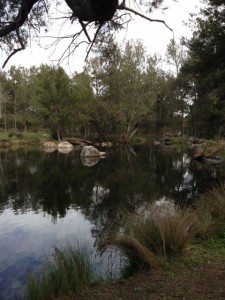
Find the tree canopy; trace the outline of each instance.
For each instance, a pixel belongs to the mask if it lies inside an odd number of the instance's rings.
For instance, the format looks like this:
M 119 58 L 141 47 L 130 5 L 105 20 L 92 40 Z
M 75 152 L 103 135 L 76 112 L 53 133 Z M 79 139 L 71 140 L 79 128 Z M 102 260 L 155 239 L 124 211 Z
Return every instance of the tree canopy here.
M 104 25 L 109 24 L 110 27 L 118 28 L 128 21 L 124 19 L 127 14 L 135 14 L 148 20 L 149 21 L 162 22 L 167 26 L 163 20 L 150 19 L 149 15 L 154 9 L 163 8 L 163 4 L 164 0 L 135 0 L 129 1 L 127 6 L 126 0 L 121 1 L 117 0 L 62 0 L 53 2 L 48 0 L 0 0 L 0 50 L 8 51 L 9 55 L 3 66 L 7 63 L 11 56 L 25 48 L 29 38 L 35 36 L 40 29 L 48 26 L 48 17 L 50 6 L 58 6 L 62 4 L 66 4 L 69 10 L 68 14 L 67 14 L 62 17 L 73 22 L 76 21 L 80 24 L 81 29 L 76 32 L 72 38 L 74 42 L 83 32 L 86 35 L 87 43 L 92 45 L 95 41 L 99 31 Z M 94 23 L 96 27 L 96 32 L 93 38 L 90 38 L 88 31 Z M 147 14 L 143 14 L 133 8 L 135 5 L 144 8 Z
M 191 107 L 191 122 L 195 128 L 194 133 L 199 136 L 213 136 L 218 135 L 220 136 L 225 134 L 225 80 L 224 82 L 225 74 L 225 10 L 224 1 L 218 0 L 208 0 L 204 2 L 208 5 L 201 10 L 201 14 L 194 19 L 194 30 L 192 38 L 187 43 L 189 56 L 182 69 L 182 73 L 185 74 L 186 78 L 189 82 L 189 87 L 192 94 L 193 105 Z

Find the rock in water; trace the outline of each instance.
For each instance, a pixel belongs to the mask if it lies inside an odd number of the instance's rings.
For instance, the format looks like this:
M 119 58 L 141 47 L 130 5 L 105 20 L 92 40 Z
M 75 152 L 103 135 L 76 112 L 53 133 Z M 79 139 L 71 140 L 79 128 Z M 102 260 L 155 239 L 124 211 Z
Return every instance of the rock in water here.
M 57 144 L 53 142 L 45 142 L 44 144 L 43 142 L 43 147 L 46 148 L 56 149 L 57 148 Z
M 82 149 L 80 156 L 83 157 L 101 157 L 105 155 L 105 152 L 101 152 L 93 146 L 84 146 Z
M 67 142 L 61 142 L 58 144 L 58 148 L 73 148 L 73 145 L 71 143 Z

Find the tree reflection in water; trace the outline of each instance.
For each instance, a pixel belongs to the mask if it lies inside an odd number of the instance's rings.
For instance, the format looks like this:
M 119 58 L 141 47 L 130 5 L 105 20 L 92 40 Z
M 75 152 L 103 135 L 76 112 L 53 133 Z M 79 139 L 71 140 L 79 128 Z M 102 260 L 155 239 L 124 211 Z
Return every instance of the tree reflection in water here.
M 74 150 L 68 154 L 63 154 L 56 151 L 52 153 L 45 153 L 37 149 L 3 150 L 0 154 L 0 208 L 2 213 L 6 207 L 10 208 L 17 214 L 31 210 L 37 213 L 43 213 L 51 215 L 54 222 L 59 218 L 63 218 L 70 209 L 80 210 L 94 224 L 99 227 L 116 221 L 119 210 L 124 207 L 132 211 L 144 202 L 154 201 L 165 197 L 172 198 L 177 202 L 191 202 L 196 194 L 203 191 L 223 177 L 223 172 L 216 167 L 204 168 L 191 161 L 190 155 L 186 152 L 179 151 L 174 148 L 166 151 L 150 146 L 138 146 L 133 148 L 127 147 L 109 150 L 107 158 L 94 163 L 90 168 L 82 164 L 78 151 Z

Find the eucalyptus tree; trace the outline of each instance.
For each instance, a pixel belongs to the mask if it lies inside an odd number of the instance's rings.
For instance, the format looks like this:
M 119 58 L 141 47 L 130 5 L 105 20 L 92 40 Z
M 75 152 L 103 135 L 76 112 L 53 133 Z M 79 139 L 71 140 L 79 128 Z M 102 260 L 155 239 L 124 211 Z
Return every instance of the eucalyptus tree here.
M 160 67 L 160 59 L 155 56 L 148 56 L 143 45 L 140 41 L 136 42 L 128 41 L 123 49 L 113 40 L 112 36 L 109 35 L 99 42 L 95 50 L 96 56 L 90 61 L 89 68 L 92 79 L 93 86 L 96 93 L 96 97 L 95 118 L 95 127 L 98 128 L 98 132 L 103 132 L 107 130 L 107 134 L 113 133 L 121 136 L 124 141 L 129 141 L 138 130 L 145 133 L 155 131 L 156 110 L 155 109 L 157 100 L 161 95 L 164 102 L 169 101 L 170 94 L 166 95 L 165 87 L 167 80 L 164 73 Z
M 110 135 L 114 134 L 118 135 L 121 127 L 122 115 L 118 108 L 118 100 L 119 102 L 118 94 L 122 83 L 120 77 L 121 50 L 117 42 L 114 40 L 112 35 L 102 36 L 104 35 L 99 35 L 98 42 L 93 49 L 94 55 L 89 61 L 87 69 L 91 77 L 91 81 L 93 89 L 95 95 L 94 100 L 92 103 L 91 116 L 91 126 L 93 131 L 97 134 L 98 138 L 105 140 Z
M 125 126 L 123 130 L 123 138 L 128 141 L 136 132 L 139 126 L 139 122 L 149 114 L 149 108 L 151 111 L 151 106 L 154 100 L 150 97 L 151 89 L 146 90 L 146 83 L 145 79 L 147 79 L 145 75 L 146 71 L 147 56 L 146 51 L 142 43 L 139 41 L 135 43 L 129 42 L 128 41 L 123 52 L 121 63 L 121 84 L 119 109 L 122 111 L 126 121 Z
M 91 114 L 92 104 L 94 99 L 94 95 L 93 90 L 91 86 L 91 79 L 89 75 L 85 69 L 82 73 L 75 73 L 71 79 L 71 95 L 73 106 L 73 112 L 71 115 L 71 120 L 70 127 L 73 134 L 76 133 L 82 134 L 84 138 L 88 138 L 90 129 Z
M 52 137 L 56 138 L 60 140 L 67 131 L 70 123 L 70 119 L 73 112 L 73 104 L 71 96 L 71 82 L 69 76 L 65 72 L 63 68 L 59 67 L 55 69 L 47 65 L 41 65 L 39 69 L 37 74 L 38 96 L 39 107 L 38 108 L 41 119 L 42 117 L 42 122 L 45 127 L 51 131 Z
M 0 127 L 5 129 L 3 130 L 6 131 L 7 129 L 6 110 L 7 112 L 6 108 L 8 97 L 6 88 L 6 84 L 7 80 L 6 77 L 6 73 L 4 72 L 0 72 Z
M 209 0 L 205 1 L 206 6 L 201 11 L 200 16 L 196 16 L 194 26 L 194 30 L 192 38 L 187 42 L 189 57 L 182 70 L 183 72 L 190 82 L 189 86 L 192 92 L 192 98 L 193 104 L 191 108 L 191 123 L 195 122 L 196 126 L 194 130 L 197 135 L 213 137 L 214 135 L 224 136 L 225 132 L 225 80 L 224 82 L 225 74 L 225 42 L 225 10 L 224 1 L 218 0 Z
M 176 109 L 174 106 L 174 112 L 178 117 L 180 114 L 181 118 L 182 124 L 180 124 L 180 128 L 176 128 L 181 130 L 184 136 L 185 126 L 185 116 L 187 115 L 188 111 L 188 99 L 187 97 L 188 93 L 187 89 L 184 88 L 183 82 L 183 78 L 180 74 L 180 70 L 183 64 L 184 64 L 187 57 L 187 52 L 184 45 L 183 41 L 181 39 L 179 44 L 173 39 L 172 38 L 167 46 L 166 56 L 167 62 L 167 63 L 175 68 L 175 76 L 173 86 L 176 92 L 175 103 Z
M 11 122 L 11 129 L 12 127 L 16 130 L 22 130 L 27 131 L 27 126 L 29 122 L 30 116 L 29 118 L 30 110 L 29 112 L 30 106 L 30 101 L 31 101 L 29 92 L 28 83 L 29 79 L 28 74 L 28 70 L 22 67 L 18 67 L 12 66 L 8 73 L 7 88 L 9 97 L 8 98 L 8 117 L 9 125 Z

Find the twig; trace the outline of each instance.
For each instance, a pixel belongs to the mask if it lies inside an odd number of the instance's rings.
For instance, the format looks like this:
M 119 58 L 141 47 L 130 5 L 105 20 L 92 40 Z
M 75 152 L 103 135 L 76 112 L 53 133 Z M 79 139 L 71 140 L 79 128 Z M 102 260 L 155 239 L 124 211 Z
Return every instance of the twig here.
M 88 49 L 86 57 L 85 56 L 85 61 L 87 61 L 88 57 L 93 46 L 96 40 L 98 34 L 103 24 L 104 23 L 100 23 L 99 27 L 97 29 L 93 40 L 90 45 L 89 49 Z
M 156 22 L 163 23 L 169 30 L 173 32 L 173 29 L 168 26 L 164 20 L 156 19 L 152 19 L 132 9 L 127 7 L 127 6 L 121 4 L 121 5 L 118 6 L 118 9 L 122 10 L 126 10 L 133 13 L 134 14 L 139 16 L 151 22 Z
M 79 22 L 80 23 L 87 38 L 90 43 L 91 43 L 91 40 L 87 32 L 86 27 L 89 23 L 89 21 L 87 25 L 85 25 L 80 19 Z

